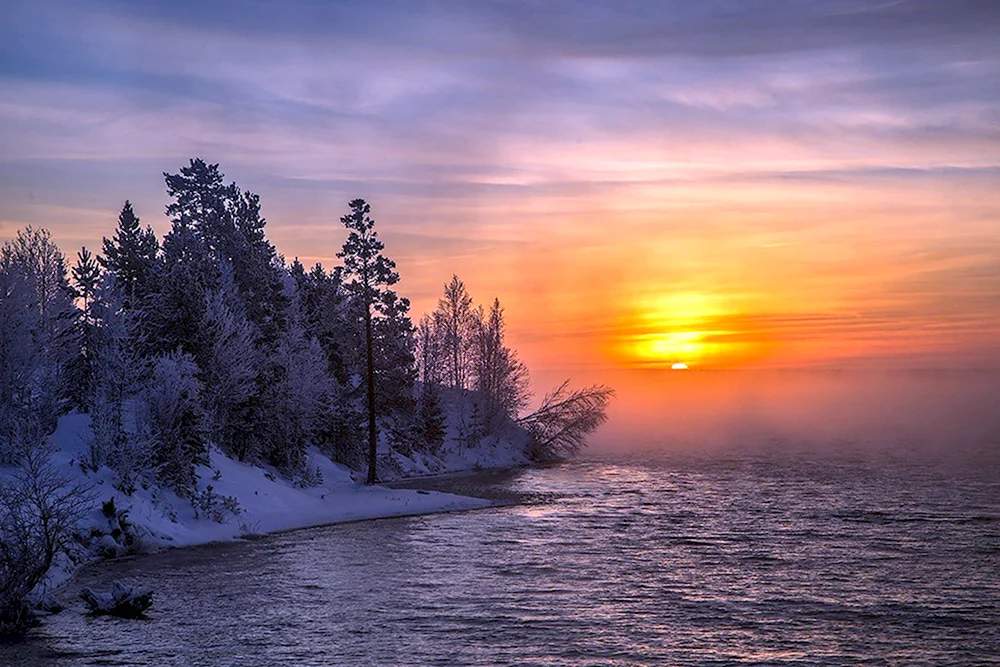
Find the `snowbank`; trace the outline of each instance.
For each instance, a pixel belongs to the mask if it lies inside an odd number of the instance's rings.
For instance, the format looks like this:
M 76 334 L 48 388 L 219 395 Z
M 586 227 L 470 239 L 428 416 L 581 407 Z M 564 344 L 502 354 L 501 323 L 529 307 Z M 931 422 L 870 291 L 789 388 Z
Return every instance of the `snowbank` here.
M 129 496 L 115 488 L 115 474 L 105 467 L 95 473 L 83 465 L 90 436 L 90 421 L 88 415 L 74 414 L 63 416 L 50 440 L 55 449 L 52 462 L 58 471 L 89 489 L 91 510 L 79 528 L 81 536 L 90 536 L 85 547 L 78 548 L 73 558 L 78 562 L 125 552 L 123 547 L 116 553 L 115 546 L 123 543 L 121 534 L 127 523 L 129 540 L 137 542 L 143 551 L 244 538 L 278 531 L 368 519 L 490 507 L 490 500 L 443 493 L 363 485 L 354 479 L 349 468 L 336 464 L 317 451 L 309 451 L 309 468 L 320 473 L 313 476 L 312 486 L 298 485 L 280 476 L 277 472 L 232 460 L 213 448 L 210 454 L 210 465 L 198 469 L 200 502 L 182 498 L 169 490 L 152 485 L 138 488 Z M 76 565 L 67 558 L 59 557 L 42 588 L 49 591 L 67 582 Z M 417 475 L 430 466 L 455 465 L 457 471 L 471 466 L 477 453 L 470 451 L 463 456 L 453 455 L 445 462 L 408 462 L 408 467 Z M 511 459 L 497 455 L 488 461 L 501 464 Z M 114 515 L 110 516 L 105 511 L 113 500 Z M 8 472 L 0 467 L 0 477 Z
M 153 486 L 138 489 L 129 496 L 114 488 L 112 471 L 103 469 L 95 473 L 85 470 L 80 464 L 89 436 L 89 416 L 74 414 L 61 418 L 52 440 L 57 449 L 55 460 L 61 471 L 90 484 L 95 496 L 92 520 L 97 526 L 107 521 L 101 514 L 100 503 L 113 498 L 117 508 L 129 510 L 128 520 L 137 527 L 147 546 L 188 546 L 258 534 L 356 520 L 486 507 L 489 501 L 443 493 L 433 493 L 365 486 L 356 481 L 349 470 L 316 451 L 309 452 L 311 468 L 319 471 L 321 479 L 315 486 L 300 487 L 271 470 L 232 460 L 213 448 L 210 454 L 210 465 L 199 468 L 199 491 L 209 490 L 220 499 L 228 497 L 234 498 L 239 513 L 228 513 L 220 523 L 208 511 L 196 509 L 191 502 L 167 490 Z

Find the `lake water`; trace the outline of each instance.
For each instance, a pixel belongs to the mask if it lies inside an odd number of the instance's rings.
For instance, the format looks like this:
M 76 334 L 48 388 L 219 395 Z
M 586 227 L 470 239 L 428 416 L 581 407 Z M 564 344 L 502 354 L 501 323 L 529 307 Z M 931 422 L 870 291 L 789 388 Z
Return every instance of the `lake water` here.
M 45 622 L 27 643 L 0 648 L 0 665 L 582 665 L 893 665 L 996 664 L 1000 651 L 1000 472 L 995 455 L 964 464 L 883 455 L 857 456 L 772 452 L 611 458 L 433 483 L 479 492 L 517 504 L 483 511 L 365 522 L 286 533 L 251 542 L 172 551 L 88 569 L 72 585 L 106 587 L 118 577 L 156 590 L 156 602 L 146 621 L 85 617 L 79 604 Z

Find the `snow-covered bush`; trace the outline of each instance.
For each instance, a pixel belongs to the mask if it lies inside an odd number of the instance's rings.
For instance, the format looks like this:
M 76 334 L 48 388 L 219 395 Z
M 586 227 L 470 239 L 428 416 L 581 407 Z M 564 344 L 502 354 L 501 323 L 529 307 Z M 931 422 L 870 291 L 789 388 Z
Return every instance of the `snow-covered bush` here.
M 0 637 L 20 634 L 31 624 L 32 618 L 27 599 L 32 590 L 43 578 L 57 555 L 67 549 L 77 526 L 91 500 L 89 490 L 56 472 L 48 460 L 48 453 L 40 446 L 29 448 L 18 469 L 12 473 L 0 475 Z
M 241 511 L 239 503 L 234 496 L 222 496 L 215 492 L 213 485 L 208 485 L 205 489 L 193 496 L 191 501 L 195 511 L 196 518 L 207 517 L 218 523 L 225 523 L 229 516 L 239 518 Z

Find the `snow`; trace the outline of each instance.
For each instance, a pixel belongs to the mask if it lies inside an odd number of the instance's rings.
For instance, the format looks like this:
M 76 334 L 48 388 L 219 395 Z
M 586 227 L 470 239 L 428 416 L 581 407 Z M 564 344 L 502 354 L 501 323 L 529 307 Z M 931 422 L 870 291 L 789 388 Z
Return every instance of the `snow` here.
M 503 436 L 487 436 L 472 444 L 463 441 L 461 424 L 471 422 L 473 396 L 451 389 L 442 389 L 442 401 L 446 419 L 446 430 L 444 442 L 434 456 L 415 451 L 409 458 L 395 451 L 392 455 L 397 469 L 382 472 L 383 477 L 406 478 L 487 469 L 513 468 L 528 465 L 530 461 L 525 453 L 529 435 L 511 421 Z
M 129 510 L 128 518 L 139 530 L 147 546 L 189 546 L 299 528 L 367 519 L 480 508 L 491 505 L 487 500 L 444 493 L 392 489 L 381 486 L 366 486 L 355 480 L 350 470 L 314 450 L 309 451 L 309 465 L 321 473 L 322 480 L 317 486 L 300 488 L 274 471 L 233 460 L 213 448 L 210 454 L 210 465 L 199 468 L 199 491 L 209 488 L 221 497 L 232 496 L 239 505 L 239 514 L 220 523 L 198 512 L 189 500 L 181 498 L 171 491 L 153 486 L 138 489 L 129 496 L 114 487 L 114 474 L 107 467 L 95 472 L 87 471 L 80 464 L 89 436 L 89 416 L 72 413 L 61 418 L 51 440 L 55 447 L 54 462 L 61 472 L 89 485 L 94 495 L 91 519 L 95 525 L 107 521 L 101 514 L 100 504 L 112 497 L 117 508 Z
M 485 508 L 494 504 L 488 500 L 438 492 L 360 484 L 363 474 L 336 463 L 315 449 L 308 450 L 307 467 L 314 485 L 307 486 L 285 478 L 273 468 L 254 466 L 229 458 L 216 448 L 211 448 L 209 465 L 198 468 L 197 497 L 193 500 L 153 484 L 141 485 L 128 495 L 115 487 L 119 477 L 106 467 L 94 472 L 84 465 L 92 435 L 89 415 L 73 413 L 61 417 L 50 441 L 53 451 L 51 461 L 57 471 L 88 490 L 90 508 L 78 531 L 87 546 L 77 546 L 71 557 L 60 553 L 45 580 L 35 591 L 36 598 L 65 585 L 78 565 L 89 560 L 131 553 L 154 551 L 160 548 L 192 546 L 308 527 L 370 519 Z M 493 468 L 519 467 L 529 463 L 524 453 L 527 434 L 512 423 L 503 437 L 491 436 L 469 444 L 460 424 L 468 423 L 472 399 L 455 391 L 444 403 L 446 411 L 446 438 L 435 454 L 414 452 L 408 457 L 382 446 L 379 478 L 389 480 Z M 113 499 L 116 517 L 106 516 L 101 505 Z M 0 467 L 0 482 L 12 471 Z M 129 540 L 122 537 L 127 527 Z
M 308 451 L 308 465 L 322 476 L 316 486 L 302 487 L 283 477 L 275 470 L 254 466 L 228 458 L 215 448 L 210 451 L 210 465 L 198 468 L 198 491 L 203 492 L 210 487 L 219 501 L 228 495 L 238 503 L 238 513 L 220 512 L 221 523 L 195 508 L 193 502 L 155 485 L 141 486 L 128 495 L 115 487 L 116 475 L 107 467 L 94 472 L 83 465 L 90 437 L 90 417 L 74 413 L 61 417 L 50 442 L 53 448 L 52 462 L 58 472 L 89 489 L 91 509 L 79 528 L 81 535 L 106 533 L 92 539 L 89 551 L 75 554 L 76 561 L 95 559 L 103 546 L 103 553 L 114 553 L 114 540 L 108 535 L 109 519 L 102 512 L 102 504 L 112 498 L 117 511 L 128 510 L 127 519 L 145 551 L 166 547 L 183 547 L 314 526 L 362 520 L 484 508 L 493 504 L 488 500 L 438 492 L 364 485 L 356 480 L 350 469 L 335 463 L 315 449 Z M 439 458 L 416 454 L 414 459 L 397 458 L 401 472 L 394 477 L 523 464 L 523 456 L 510 453 L 516 444 L 493 440 L 472 448 L 455 444 L 443 446 Z M 60 554 L 37 593 L 54 590 L 69 580 L 77 564 Z M 0 467 L 0 481 L 8 471 Z

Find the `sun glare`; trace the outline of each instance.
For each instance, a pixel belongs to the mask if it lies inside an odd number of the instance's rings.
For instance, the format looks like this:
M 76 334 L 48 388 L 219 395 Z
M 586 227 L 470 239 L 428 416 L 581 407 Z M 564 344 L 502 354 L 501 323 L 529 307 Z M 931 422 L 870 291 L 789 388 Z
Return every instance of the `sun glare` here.
M 622 330 L 614 344 L 614 357 L 626 365 L 683 370 L 692 365 L 702 368 L 740 365 L 759 357 L 766 351 L 766 345 L 731 322 L 733 314 L 719 297 L 711 293 L 693 292 L 682 292 L 675 294 L 645 295 L 634 299 L 622 319 Z
M 704 358 L 705 346 L 702 340 L 704 333 L 700 332 L 681 331 L 675 332 L 640 335 L 635 342 L 635 354 L 646 362 L 658 362 L 664 364 L 678 363 L 682 359 L 688 360 Z

